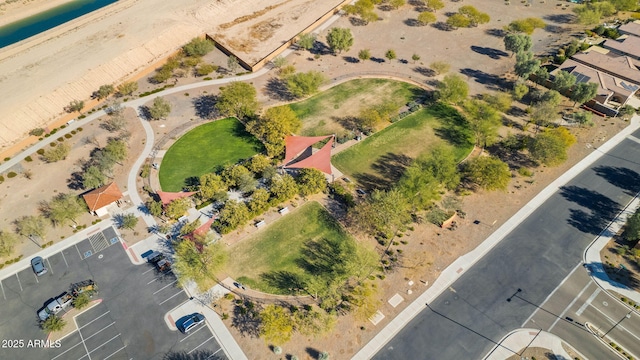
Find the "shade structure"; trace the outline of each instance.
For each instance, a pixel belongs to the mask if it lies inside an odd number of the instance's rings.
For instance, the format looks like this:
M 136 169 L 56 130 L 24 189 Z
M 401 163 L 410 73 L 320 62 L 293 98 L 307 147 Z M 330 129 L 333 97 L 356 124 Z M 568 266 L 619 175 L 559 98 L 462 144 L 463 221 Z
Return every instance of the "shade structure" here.
M 321 149 L 314 153 L 310 156 L 299 161 L 292 163 L 286 165 L 287 168 L 314 168 L 319 170 L 327 174 L 332 174 L 330 159 L 331 157 L 331 151 L 333 144 L 334 140 L 332 136 L 331 138 Z
M 178 199 L 188 197 L 196 193 L 197 192 L 168 192 L 158 191 L 157 193 L 160 198 L 163 205 L 167 205 L 168 204 L 172 201 Z
M 123 196 L 116 183 L 114 182 L 95 189 L 83 195 L 83 197 L 88 207 L 91 212 L 95 212 L 100 209 L 107 206 L 112 203 L 122 198 Z
M 285 137 L 285 156 L 284 163 L 285 165 L 290 162 L 298 156 L 307 148 L 318 142 L 326 139 L 332 135 L 328 135 L 326 136 L 305 137 L 303 136 L 289 136 Z

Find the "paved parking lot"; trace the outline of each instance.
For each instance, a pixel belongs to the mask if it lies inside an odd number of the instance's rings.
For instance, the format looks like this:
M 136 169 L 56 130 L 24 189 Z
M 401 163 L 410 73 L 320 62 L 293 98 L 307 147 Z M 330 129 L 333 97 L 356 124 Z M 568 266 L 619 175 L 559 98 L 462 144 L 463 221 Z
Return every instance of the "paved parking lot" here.
M 0 281 L 0 340 L 23 340 L 24 345 L 17 341 L 15 346 L 6 341 L 0 351 L 0 358 L 46 359 L 50 360 L 143 359 L 161 359 L 168 351 L 183 354 L 207 353 L 213 359 L 226 359 L 224 352 L 207 326 L 196 328 L 188 336 L 169 329 L 164 322 L 164 314 L 188 300 L 186 293 L 177 286 L 177 280 L 173 274 L 163 275 L 157 273 L 151 265 L 134 265 L 130 262 L 113 229 L 109 228 L 45 259 L 49 272 L 37 278 L 29 267 Z M 50 298 L 54 298 L 69 289 L 70 284 L 92 278 L 101 290 L 93 299 L 102 299 L 101 303 L 73 318 L 64 317 L 66 321 L 77 323 L 78 330 L 64 338 L 57 347 L 42 348 L 33 346 L 33 340 L 46 340 L 46 334 L 39 327 L 36 313 Z

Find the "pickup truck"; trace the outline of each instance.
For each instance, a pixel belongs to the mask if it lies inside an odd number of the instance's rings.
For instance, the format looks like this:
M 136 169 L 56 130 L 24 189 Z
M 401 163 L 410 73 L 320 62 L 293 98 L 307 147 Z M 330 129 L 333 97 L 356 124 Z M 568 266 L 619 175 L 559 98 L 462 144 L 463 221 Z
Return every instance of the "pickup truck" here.
M 167 273 L 171 271 L 171 263 L 167 260 L 163 254 L 157 251 L 153 251 L 147 258 L 147 261 L 155 266 L 156 270 L 163 273 Z
M 45 321 L 49 316 L 57 314 L 64 309 L 68 308 L 71 304 L 73 300 L 73 296 L 67 292 L 65 292 L 55 299 L 51 299 L 38 313 L 38 316 L 41 321 Z

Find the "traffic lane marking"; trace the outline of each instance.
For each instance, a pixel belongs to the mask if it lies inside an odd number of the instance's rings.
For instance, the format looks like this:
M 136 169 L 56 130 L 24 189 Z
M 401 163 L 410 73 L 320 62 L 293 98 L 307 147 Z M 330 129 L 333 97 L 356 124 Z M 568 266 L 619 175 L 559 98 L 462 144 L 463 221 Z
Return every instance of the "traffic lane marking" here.
M 600 292 L 601 290 L 602 289 L 598 287 L 591 295 L 587 300 L 575 313 L 578 316 L 582 315 L 582 314 L 586 309 L 593 301 Z
M 547 331 L 550 332 L 561 319 L 564 319 L 564 317 L 567 312 L 576 302 L 582 295 L 593 283 L 589 282 L 583 288 L 564 309 L 548 329 Z

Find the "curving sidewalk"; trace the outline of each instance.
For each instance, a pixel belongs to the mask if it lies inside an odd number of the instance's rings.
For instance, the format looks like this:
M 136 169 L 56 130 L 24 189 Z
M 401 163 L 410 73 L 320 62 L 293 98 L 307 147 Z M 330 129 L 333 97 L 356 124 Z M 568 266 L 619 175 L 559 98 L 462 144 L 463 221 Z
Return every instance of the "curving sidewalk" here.
M 573 358 L 567 352 L 563 346 L 563 344 L 568 347 L 574 352 L 580 355 L 580 358 L 587 359 L 574 348 L 555 335 L 538 329 L 533 329 L 523 328 L 514 330 L 501 339 L 488 355 L 483 358 L 483 360 L 501 360 L 506 359 L 515 355 L 521 356 L 522 352 L 527 348 L 537 347 L 551 350 L 555 356 L 561 359 L 569 359 Z

